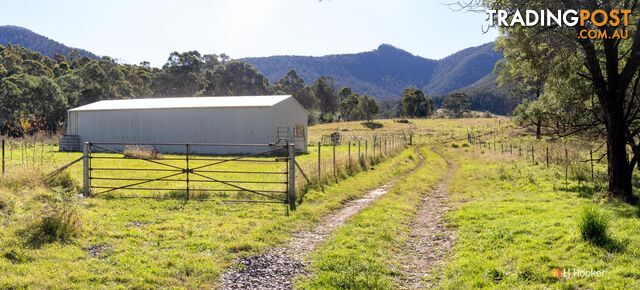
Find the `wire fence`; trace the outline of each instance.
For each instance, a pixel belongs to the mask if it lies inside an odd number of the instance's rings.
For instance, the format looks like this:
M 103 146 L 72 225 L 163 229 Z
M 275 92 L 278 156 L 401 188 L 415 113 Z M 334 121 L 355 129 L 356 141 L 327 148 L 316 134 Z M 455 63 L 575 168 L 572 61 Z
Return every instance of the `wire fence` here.
M 133 158 L 122 152 L 94 152 L 91 157 L 93 190 L 109 191 L 100 195 L 107 198 L 126 196 L 116 193 L 129 183 L 140 182 L 157 179 L 153 187 L 147 187 L 157 192 L 150 195 L 146 187 L 134 187 L 139 191 L 126 197 L 156 197 L 205 199 L 205 193 L 212 193 L 212 188 L 208 179 L 239 181 L 235 184 L 247 184 L 258 185 L 252 191 L 282 191 L 278 186 L 287 182 L 273 177 L 258 176 L 254 171 L 284 171 L 281 169 L 271 168 L 275 157 L 238 158 L 238 160 L 228 161 L 236 158 L 232 155 L 217 155 L 198 154 L 195 147 L 195 153 L 187 157 L 183 154 L 169 154 L 148 158 L 154 162 Z M 296 177 L 294 182 L 299 202 L 310 188 L 322 188 L 326 185 L 338 182 L 359 172 L 370 170 L 372 166 L 396 155 L 412 142 L 414 136 L 410 134 L 373 134 L 339 142 L 309 144 L 307 153 L 296 154 L 295 162 Z M 2 174 L 21 174 L 26 169 L 37 167 L 54 175 L 67 171 L 78 184 L 84 183 L 82 163 L 83 154 L 79 152 L 58 152 L 57 142 L 54 138 L 44 139 L 8 139 L 3 139 L 2 162 Z M 184 169 L 185 156 L 191 166 L 204 166 L 206 162 L 213 163 L 223 163 L 226 167 L 215 172 L 199 173 L 204 174 L 209 178 L 194 176 L 190 181 L 191 185 L 188 190 L 175 187 L 186 180 L 173 178 L 161 178 L 163 173 L 168 173 L 153 167 L 159 162 Z M 117 171 L 118 167 L 131 169 L 145 173 L 139 177 L 133 176 L 126 171 Z M 106 171 L 111 175 L 105 175 L 101 170 L 106 168 L 115 170 Z M 225 188 L 225 191 L 235 190 L 238 188 Z M 228 194 L 217 192 L 220 196 Z M 248 190 L 236 190 L 240 193 Z
M 572 181 L 577 181 L 579 186 L 589 181 L 596 188 L 602 186 L 607 179 L 606 147 L 596 146 L 592 143 L 584 141 L 565 139 L 557 139 L 552 141 L 532 140 L 511 137 L 507 134 L 500 135 L 492 134 L 490 138 L 482 137 L 468 132 L 467 141 L 470 145 L 485 151 L 522 161 L 531 165 L 557 169 L 561 171 L 565 189 L 568 189 Z

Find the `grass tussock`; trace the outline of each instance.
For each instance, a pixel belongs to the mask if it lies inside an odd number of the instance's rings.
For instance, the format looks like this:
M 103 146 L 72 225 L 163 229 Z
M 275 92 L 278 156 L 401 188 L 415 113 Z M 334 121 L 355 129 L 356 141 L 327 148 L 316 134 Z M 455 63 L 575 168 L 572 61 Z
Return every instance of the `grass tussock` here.
M 79 212 L 78 206 L 73 202 L 58 202 L 45 205 L 32 223 L 24 230 L 23 234 L 26 238 L 27 245 L 34 247 L 39 247 L 46 243 L 59 242 L 69 242 L 74 238 L 78 237 L 82 230 L 82 219 Z
M 578 225 L 582 238 L 586 241 L 594 244 L 598 246 L 603 246 L 607 244 L 609 240 L 608 228 L 610 223 L 610 217 L 595 206 L 585 206 L 578 218 Z
M 54 190 L 61 190 L 73 193 L 81 193 L 81 187 L 79 183 L 74 179 L 70 172 L 64 171 L 44 179 L 46 186 Z

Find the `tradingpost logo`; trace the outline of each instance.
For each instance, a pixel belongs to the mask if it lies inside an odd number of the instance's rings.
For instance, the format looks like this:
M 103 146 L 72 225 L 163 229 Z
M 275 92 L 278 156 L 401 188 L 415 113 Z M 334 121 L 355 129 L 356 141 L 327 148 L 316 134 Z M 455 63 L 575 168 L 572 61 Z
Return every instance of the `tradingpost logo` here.
M 543 27 L 573 27 L 577 26 L 584 27 L 577 32 L 577 37 L 581 39 L 624 39 L 628 38 L 628 32 L 629 18 L 631 14 L 631 9 L 616 9 L 607 11 L 600 9 L 591 11 L 589 10 L 560 10 L 554 11 L 548 10 L 525 10 L 522 12 L 519 10 L 512 11 L 502 10 L 486 10 L 490 27 L 513 27 L 517 26 L 532 27 L 536 26 Z M 614 29 L 602 29 L 606 25 Z

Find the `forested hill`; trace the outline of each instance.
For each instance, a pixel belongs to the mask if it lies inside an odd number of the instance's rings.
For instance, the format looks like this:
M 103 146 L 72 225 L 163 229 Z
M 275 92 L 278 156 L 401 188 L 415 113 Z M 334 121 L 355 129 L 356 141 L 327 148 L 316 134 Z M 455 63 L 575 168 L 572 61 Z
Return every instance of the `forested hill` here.
M 42 54 L 49 57 L 53 57 L 57 54 L 68 56 L 76 49 L 78 56 L 96 59 L 99 57 L 94 54 L 85 50 L 69 47 L 63 44 L 31 31 L 31 30 L 22 27 L 14 26 L 0 26 L 0 45 L 19 45 Z
M 432 95 L 444 94 L 467 87 L 482 79 L 491 73 L 496 62 L 501 58 L 500 54 L 493 51 L 494 43 L 488 43 L 480 46 L 468 48 L 451 55 L 441 60 L 433 60 L 420 57 L 390 45 L 383 44 L 373 51 L 351 54 L 330 55 L 321 57 L 303 56 L 277 56 L 242 59 L 253 65 L 271 81 L 277 80 L 287 73 L 288 69 L 295 69 L 304 80 L 313 80 L 324 75 L 333 77 L 339 85 L 348 86 L 357 91 L 370 94 L 382 99 L 396 98 L 400 96 L 403 89 L 407 87 L 423 88 L 426 93 Z

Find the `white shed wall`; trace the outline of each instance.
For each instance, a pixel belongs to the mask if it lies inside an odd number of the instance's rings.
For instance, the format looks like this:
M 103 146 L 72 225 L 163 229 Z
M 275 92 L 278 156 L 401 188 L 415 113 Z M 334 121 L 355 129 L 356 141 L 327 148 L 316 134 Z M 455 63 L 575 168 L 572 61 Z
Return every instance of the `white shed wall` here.
M 277 136 L 277 127 L 288 127 L 293 137 L 294 132 L 294 128 L 296 125 L 300 125 L 304 126 L 304 132 L 305 134 L 303 138 L 294 138 L 293 142 L 294 142 L 297 151 L 307 151 L 308 130 L 307 126 L 308 120 L 308 112 L 293 98 L 289 98 L 277 104 L 273 108 L 273 127 L 272 131 L 273 136 Z
M 69 111 L 68 135 L 80 135 L 80 142 L 162 143 L 184 143 L 263 144 L 275 141 L 275 132 L 272 126 L 272 107 L 244 107 L 240 108 L 191 108 L 169 109 L 116 110 L 94 111 Z M 193 147 L 191 152 L 206 154 L 254 153 L 268 150 L 268 147 Z M 175 153 L 185 152 L 185 146 L 155 146 L 160 152 Z

